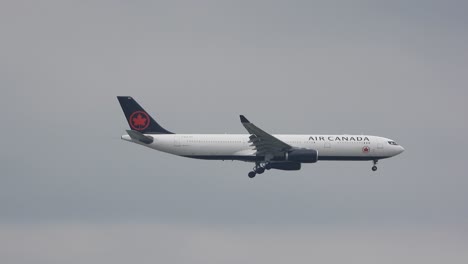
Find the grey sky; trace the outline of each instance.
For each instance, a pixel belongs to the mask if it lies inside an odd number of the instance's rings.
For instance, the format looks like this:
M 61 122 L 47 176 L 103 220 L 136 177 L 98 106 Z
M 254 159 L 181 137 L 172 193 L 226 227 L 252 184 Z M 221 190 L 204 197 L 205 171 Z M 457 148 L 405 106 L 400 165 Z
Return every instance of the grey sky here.
M 0 105 L 3 136 L 0 140 L 0 258 L 6 263 L 79 263 L 100 262 L 127 263 L 137 258 L 143 262 L 209 263 L 268 262 L 272 263 L 321 261 L 331 263 L 383 263 L 441 263 L 467 263 L 468 203 L 466 163 L 468 56 L 468 5 L 463 1 L 189 1 L 3 1 L 0 5 Z M 115 95 L 132 95 L 170 131 L 189 133 L 246 133 L 237 118 L 240 113 L 270 133 L 362 133 L 393 138 L 407 150 L 396 158 L 381 161 L 378 173 L 371 173 L 369 162 L 345 163 L 322 162 L 306 166 L 299 172 L 272 171 L 251 181 L 246 174 L 252 165 L 240 162 L 215 162 L 184 159 L 147 149 L 119 140 L 127 125 Z

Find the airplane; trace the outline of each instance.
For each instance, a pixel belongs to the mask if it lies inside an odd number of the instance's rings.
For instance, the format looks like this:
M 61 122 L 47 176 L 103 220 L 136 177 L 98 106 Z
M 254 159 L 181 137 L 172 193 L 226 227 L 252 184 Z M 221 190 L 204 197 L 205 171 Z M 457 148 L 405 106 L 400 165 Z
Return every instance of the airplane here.
M 240 115 L 240 121 L 249 134 L 176 134 L 165 129 L 161 126 L 130 96 L 117 96 L 119 102 L 129 125 L 131 129 L 126 130 L 127 135 L 122 135 L 121 139 L 160 151 L 184 157 L 208 160 L 233 160 L 251 162 L 255 164 L 252 170 L 248 172 L 248 177 L 253 178 L 257 175 L 271 169 L 290 171 L 300 170 L 303 163 L 315 163 L 319 161 L 373 161 L 372 171 L 377 171 L 377 161 L 395 156 L 403 152 L 404 148 L 393 140 L 383 137 L 364 135 L 273 135 L 266 132 L 249 121 L 244 115 Z

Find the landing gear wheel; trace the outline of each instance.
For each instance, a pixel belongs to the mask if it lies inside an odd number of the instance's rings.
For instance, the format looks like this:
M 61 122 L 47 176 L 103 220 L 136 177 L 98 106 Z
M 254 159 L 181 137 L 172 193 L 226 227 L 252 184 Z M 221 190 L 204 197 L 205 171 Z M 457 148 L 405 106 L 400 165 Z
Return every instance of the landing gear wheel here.
M 254 178 L 256 176 L 256 172 L 252 171 L 251 170 L 248 174 L 249 179 L 250 178 Z
M 260 174 L 264 173 L 265 169 L 261 167 L 259 167 L 254 171 L 258 174 Z
M 270 163 L 266 163 L 265 165 L 265 169 L 268 170 L 269 170 L 273 167 L 272 166 Z
M 373 164 L 372 171 L 376 171 L 377 170 L 377 166 L 376 166 L 378 162 L 378 160 L 373 160 Z

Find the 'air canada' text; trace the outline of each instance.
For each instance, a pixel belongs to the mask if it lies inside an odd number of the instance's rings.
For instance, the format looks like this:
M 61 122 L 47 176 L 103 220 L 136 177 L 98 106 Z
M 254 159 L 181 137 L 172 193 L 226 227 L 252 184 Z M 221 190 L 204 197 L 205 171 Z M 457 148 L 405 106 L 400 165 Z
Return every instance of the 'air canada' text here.
M 364 136 L 363 137 L 359 136 L 310 136 L 309 138 L 309 142 L 310 140 L 315 141 L 354 141 L 358 142 L 365 141 L 370 141 L 368 137 Z

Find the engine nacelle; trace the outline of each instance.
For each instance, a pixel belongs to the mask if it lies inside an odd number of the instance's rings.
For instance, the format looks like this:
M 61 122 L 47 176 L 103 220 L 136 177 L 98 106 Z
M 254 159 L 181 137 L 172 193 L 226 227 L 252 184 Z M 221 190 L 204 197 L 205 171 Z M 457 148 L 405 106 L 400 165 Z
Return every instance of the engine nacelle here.
M 300 170 L 301 168 L 301 164 L 297 162 L 270 162 L 267 166 L 272 169 L 285 170 L 291 171 L 292 170 Z
M 314 163 L 318 161 L 318 151 L 313 149 L 295 149 L 286 153 L 285 158 L 286 161 L 289 161 L 303 163 Z

